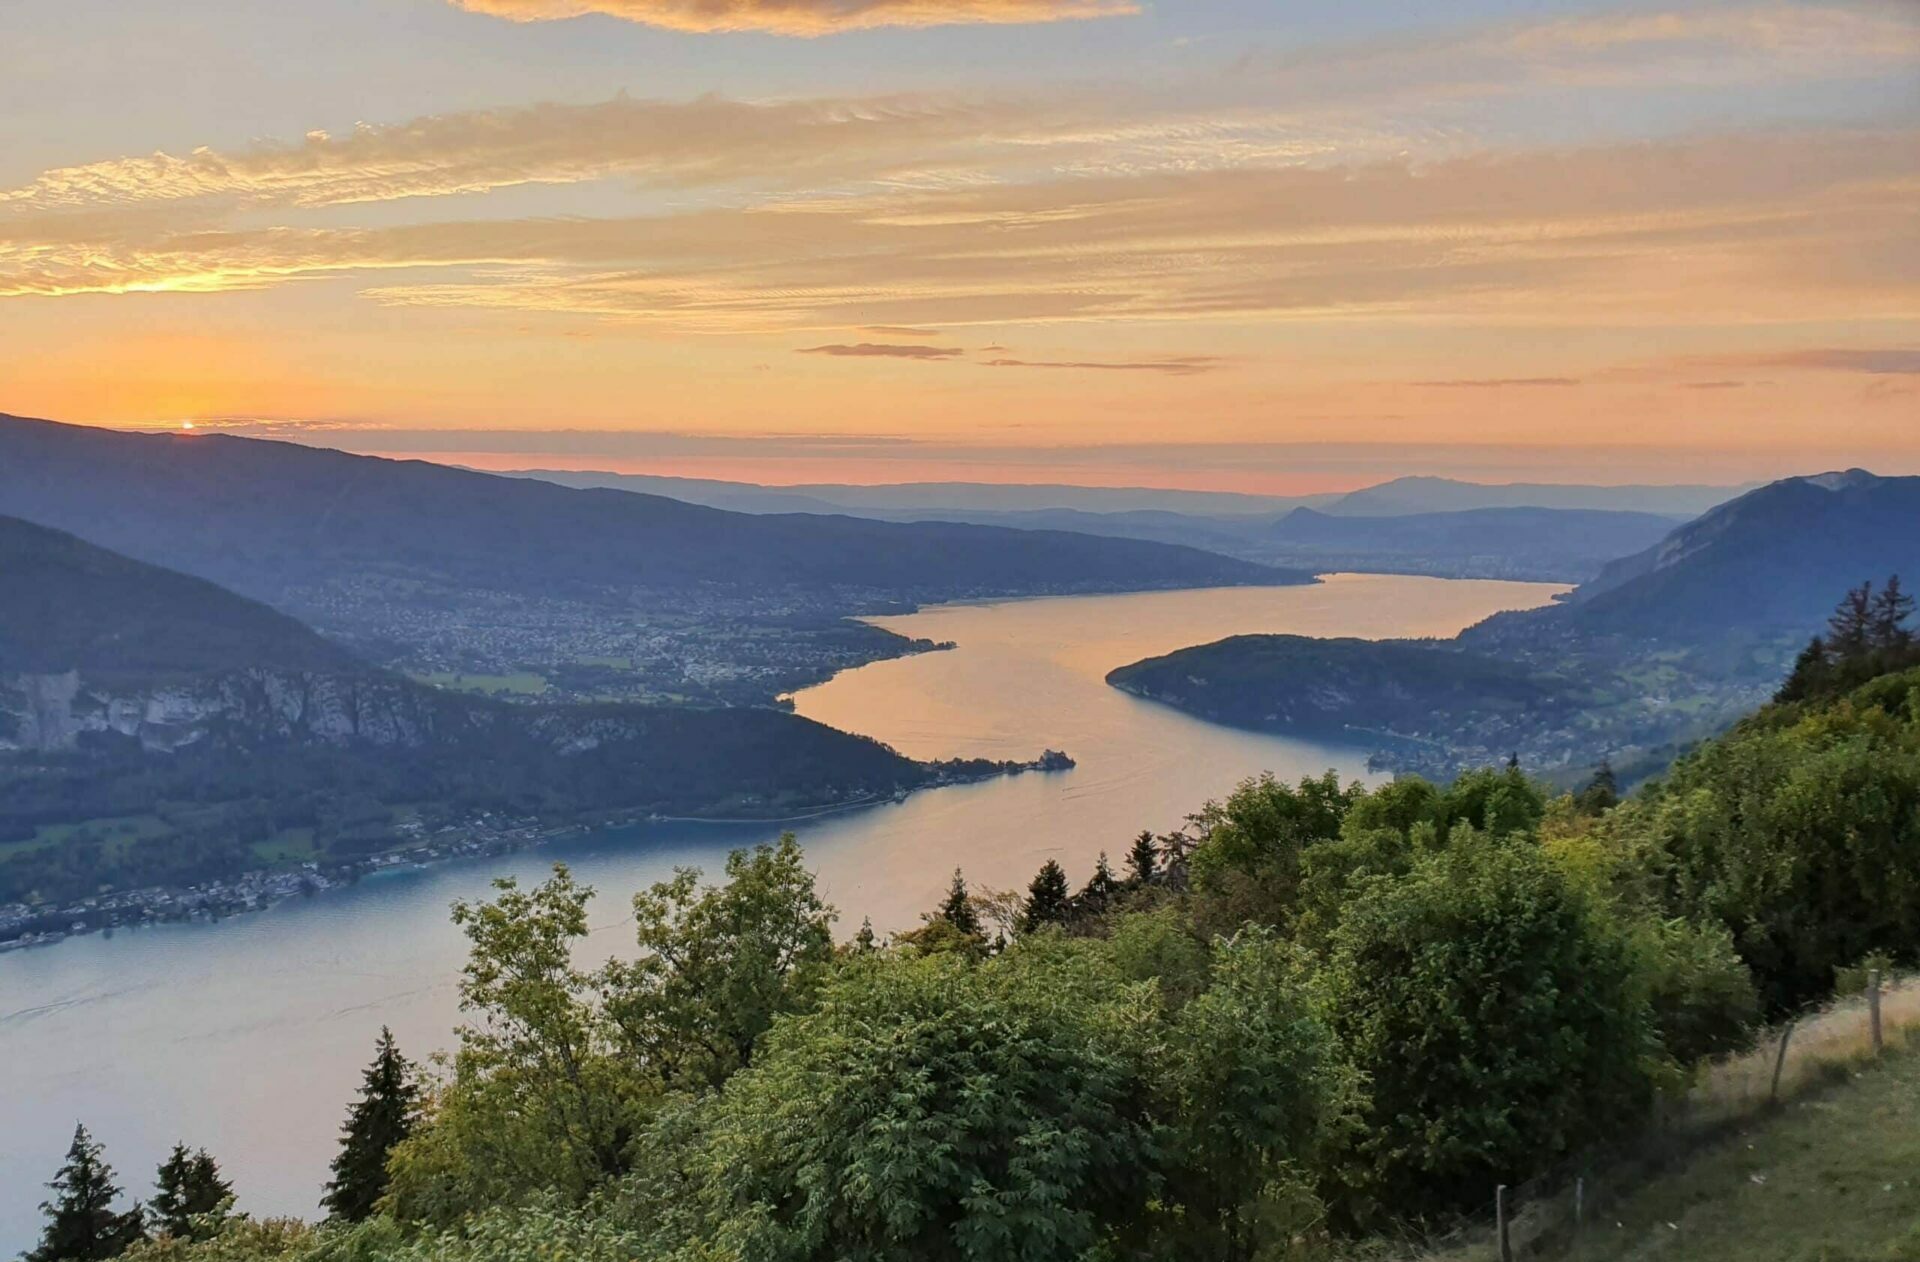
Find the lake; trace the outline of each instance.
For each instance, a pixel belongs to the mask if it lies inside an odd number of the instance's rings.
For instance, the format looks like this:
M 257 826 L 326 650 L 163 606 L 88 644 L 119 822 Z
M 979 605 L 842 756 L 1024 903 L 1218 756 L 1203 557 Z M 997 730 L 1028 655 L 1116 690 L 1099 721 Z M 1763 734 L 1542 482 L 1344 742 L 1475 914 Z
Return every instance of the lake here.
M 558 859 L 599 890 L 591 948 L 598 957 L 629 951 L 627 897 L 682 864 L 717 870 L 728 849 L 777 837 L 777 825 L 676 825 L 615 829 L 524 853 L 378 875 L 353 886 L 218 923 L 168 925 L 74 939 L 0 957 L 0 1257 L 33 1243 L 44 1182 L 55 1172 L 77 1119 L 89 1125 L 131 1195 L 148 1197 L 153 1170 L 175 1140 L 210 1149 L 234 1182 L 243 1211 L 313 1215 L 344 1113 L 382 1023 L 416 1059 L 451 1042 L 464 942 L 445 914 L 452 899 L 482 897 L 497 874 L 536 880 Z M 1105 687 L 1107 671 L 1143 657 L 1246 632 L 1375 637 L 1448 636 L 1495 611 L 1542 605 L 1563 589 L 1552 585 L 1385 576 L 1335 576 L 1315 587 L 1226 589 L 945 606 L 875 622 L 907 635 L 957 643 L 958 649 L 869 665 L 796 697 L 800 714 L 880 739 L 915 757 L 1031 758 L 1050 746 L 1071 752 L 1079 767 L 915 794 L 904 802 L 808 822 L 796 829 L 847 934 L 867 915 L 881 932 L 910 926 L 937 901 L 957 865 L 978 885 L 1022 887 L 1049 856 L 1082 881 L 1103 849 L 1118 859 L 1140 829 L 1171 830 L 1200 805 L 1264 770 L 1289 778 L 1330 769 L 1364 778 L 1365 751 L 1215 727 Z

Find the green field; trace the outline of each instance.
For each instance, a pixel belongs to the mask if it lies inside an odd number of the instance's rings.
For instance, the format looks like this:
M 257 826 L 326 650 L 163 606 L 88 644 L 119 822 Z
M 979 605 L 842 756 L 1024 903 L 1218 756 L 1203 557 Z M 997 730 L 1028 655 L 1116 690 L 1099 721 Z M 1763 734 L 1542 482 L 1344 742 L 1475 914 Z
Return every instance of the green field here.
M 413 676 L 418 682 L 452 691 L 491 696 L 503 694 L 533 696 L 546 692 L 548 685 L 545 677 L 529 672 L 502 675 L 447 673 L 422 674 Z
M 253 844 L 252 849 L 259 862 L 271 866 L 304 862 L 320 857 L 314 842 L 314 830 L 310 828 L 293 828 L 284 830 L 274 836 Z

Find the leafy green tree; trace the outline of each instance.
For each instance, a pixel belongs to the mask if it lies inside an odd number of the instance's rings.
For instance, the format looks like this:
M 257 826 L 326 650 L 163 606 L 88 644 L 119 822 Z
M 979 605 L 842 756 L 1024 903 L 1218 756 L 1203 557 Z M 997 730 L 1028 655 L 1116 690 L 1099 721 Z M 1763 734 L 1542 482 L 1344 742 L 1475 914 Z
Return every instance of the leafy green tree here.
M 241 1214 L 220 1219 L 213 1234 L 198 1240 L 166 1235 L 134 1244 L 123 1256 L 128 1262 L 267 1262 L 276 1258 L 291 1262 L 309 1262 L 318 1257 L 336 1258 L 342 1255 L 368 1257 L 367 1253 L 352 1255 L 343 1246 L 338 1253 L 327 1251 L 332 1244 L 359 1245 L 364 1241 L 353 1237 L 341 1238 L 299 1220 L 287 1218 L 256 1220 Z M 375 1218 L 373 1230 L 387 1237 L 395 1234 L 389 1223 Z M 380 1255 L 382 1262 L 400 1262 L 390 1253 Z
M 1021 918 L 1021 932 L 1033 932 L 1047 925 L 1063 925 L 1067 920 L 1071 911 L 1069 885 L 1065 871 L 1057 861 L 1050 858 L 1042 866 L 1030 885 Z
M 1440 1216 L 1483 1203 L 1496 1183 L 1518 1183 L 1566 1154 L 1634 1124 L 1650 1101 L 1651 1016 L 1635 990 L 1627 952 L 1531 839 L 1485 837 L 1460 830 L 1444 850 L 1419 856 L 1406 876 L 1368 879 L 1334 931 L 1324 978 L 1332 1025 L 1369 1085 L 1362 1122 L 1345 1160 L 1346 1214 L 1359 1221 Z
M 634 1211 L 639 1222 L 671 1222 L 674 1239 L 657 1243 L 657 1256 L 748 1257 L 767 1262 L 862 1260 L 880 1262 L 1073 1262 L 1142 1217 L 1149 1192 L 1150 1128 L 1137 1109 L 1139 1056 L 1098 988 L 1075 992 L 1070 971 L 1009 963 L 1010 957 L 977 967 L 952 956 L 878 956 L 848 963 L 827 987 L 816 1010 L 774 1026 L 757 1061 L 697 1110 L 682 1148 L 663 1165 L 686 1173 L 659 1185 L 658 1200 Z
M 393 1150 L 410 1136 L 418 1118 L 419 1090 L 412 1065 L 400 1054 L 390 1029 L 382 1026 L 373 1060 L 364 1073 L 359 1098 L 352 1103 L 322 1202 L 333 1217 L 354 1223 L 371 1216 L 389 1184 L 388 1159 Z M 197 1159 L 187 1159 L 183 1148 L 177 1147 L 169 1165 L 184 1161 L 205 1160 L 205 1169 L 196 1164 L 179 1176 L 183 1189 L 179 1200 L 185 1215 L 205 1211 L 188 1208 L 211 1192 L 212 1164 L 203 1151 Z M 167 1182 L 167 1167 L 162 1167 L 162 1184 Z M 155 1197 L 155 1210 L 161 1210 L 161 1197 Z M 172 1235 L 188 1234 L 169 1227 Z
M 120 1195 L 111 1167 L 105 1162 L 101 1148 L 82 1124 L 77 1126 L 64 1164 L 48 1186 L 55 1196 L 40 1206 L 48 1219 L 40 1243 L 24 1256 L 25 1262 L 88 1262 L 117 1257 L 145 1236 L 144 1213 L 138 1204 L 123 1212 L 111 1208 Z
M 1174 905 L 1117 917 L 1105 945 L 1108 957 L 1124 983 L 1153 982 L 1166 1009 L 1175 1012 L 1207 988 L 1211 976 L 1212 954 L 1208 943 L 1183 911 Z
M 1458 824 L 1467 823 L 1475 830 L 1499 836 L 1528 833 L 1537 827 L 1546 814 L 1547 796 L 1511 762 L 1505 770 L 1480 769 L 1463 773 L 1441 792 L 1437 824 L 1441 835 L 1449 835 Z
M 1680 761 L 1656 791 L 1617 822 L 1621 843 L 1650 852 L 1664 874 L 1675 914 L 1724 925 L 1753 973 L 1769 1011 L 1782 1012 L 1830 993 L 1835 971 L 1877 951 L 1911 961 L 1920 942 L 1920 670 L 1882 677 L 1841 698 L 1762 712 Z
M 1164 1178 L 1151 1257 L 1203 1262 L 1245 1262 L 1274 1255 L 1303 1230 L 1321 1224 L 1322 1209 L 1312 1186 L 1312 1173 L 1341 1131 L 1352 1097 L 1353 1080 L 1311 997 L 1305 956 L 1265 929 L 1252 928 L 1218 946 L 1209 987 L 1181 1010 L 1166 1042 L 1159 1114 L 1164 1120 Z
M 1363 793 L 1359 785 L 1343 786 L 1331 770 L 1320 778 L 1304 778 L 1295 786 L 1282 785 L 1271 774 L 1242 783 L 1223 803 L 1211 803 L 1196 817 L 1204 838 L 1191 859 L 1192 880 L 1201 889 L 1219 885 L 1225 874 L 1273 872 L 1286 887 L 1297 874 L 1298 853 L 1310 844 L 1338 836 L 1347 813 Z
M 626 1050 L 649 1067 L 666 1086 L 716 1086 L 752 1060 L 755 1043 L 778 1016 L 806 1008 L 832 959 L 834 912 L 820 899 L 796 838 L 789 832 L 775 845 L 734 852 L 727 861 L 725 885 L 700 889 L 698 870 L 686 869 L 633 899 L 640 955 L 631 963 L 610 962 L 601 978 L 608 1013 Z
M 577 1203 L 627 1168 L 627 1146 L 658 1084 L 626 1051 L 619 1030 L 606 1014 L 601 974 L 576 968 L 572 953 L 588 932 L 587 907 L 594 891 L 577 883 L 564 865 L 556 865 L 552 876 L 530 891 L 509 877 L 495 882 L 497 896 L 490 902 L 455 904 L 453 918 L 469 938 L 470 951 L 460 987 L 462 1008 L 476 1018 L 460 1028 L 451 1081 L 438 1097 L 432 1122 L 395 1148 L 389 1166 L 394 1210 L 402 1217 L 447 1224 L 485 1207 L 545 1193 Z
M 156 1191 L 148 1206 L 154 1228 L 160 1233 L 177 1239 L 190 1240 L 206 1238 L 220 1230 L 220 1217 L 231 1207 L 233 1196 L 231 1184 L 220 1175 L 216 1162 L 204 1149 L 190 1152 L 185 1145 L 177 1143 L 157 1171 Z
M 1134 840 L 1127 855 L 1127 884 L 1134 888 L 1141 888 L 1155 884 L 1160 874 L 1160 856 L 1159 849 L 1151 832 L 1144 829 Z

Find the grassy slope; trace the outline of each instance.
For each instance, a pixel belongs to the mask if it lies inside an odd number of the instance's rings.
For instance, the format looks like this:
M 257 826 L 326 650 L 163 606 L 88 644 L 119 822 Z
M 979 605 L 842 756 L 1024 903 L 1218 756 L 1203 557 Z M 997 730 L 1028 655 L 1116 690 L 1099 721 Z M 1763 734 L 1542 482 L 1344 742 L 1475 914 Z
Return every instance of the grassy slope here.
M 1920 1258 L 1920 1056 L 1908 1052 L 1835 1087 L 1809 1095 L 1739 1131 L 1609 1210 L 1566 1257 L 1575 1262 L 1626 1262 L 1647 1259 L 1685 1259 L 1692 1262 L 1854 1262 Z
M 1796 1022 L 1780 1084 L 1781 1106 L 1769 1106 L 1778 1033 L 1769 1031 L 1752 1050 L 1700 1070 L 1673 1125 L 1714 1135 L 1655 1173 L 1633 1163 L 1591 1175 L 1588 1228 L 1570 1241 L 1570 1188 L 1560 1186 L 1518 1209 L 1514 1238 L 1522 1262 L 1885 1262 L 1920 1259 L 1920 978 L 1890 980 L 1883 994 L 1884 1061 L 1873 1063 L 1864 999 L 1844 998 Z M 1420 1262 L 1484 1262 L 1499 1255 L 1489 1224 L 1442 1248 L 1417 1253 Z M 1357 1255 L 1371 1259 L 1409 1256 L 1391 1249 Z

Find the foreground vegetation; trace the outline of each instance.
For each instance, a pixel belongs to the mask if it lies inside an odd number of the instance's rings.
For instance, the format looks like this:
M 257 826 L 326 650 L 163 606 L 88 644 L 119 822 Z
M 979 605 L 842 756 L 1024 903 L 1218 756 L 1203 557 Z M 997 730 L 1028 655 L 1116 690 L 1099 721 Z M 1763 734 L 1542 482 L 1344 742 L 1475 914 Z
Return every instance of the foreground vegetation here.
M 209 1219 L 201 1242 L 172 1236 L 130 1248 L 135 1258 L 859 1260 L 1256 1260 L 1309 1257 L 1444 1226 L 1584 1150 L 1637 1135 L 1718 1056 L 1750 1046 L 1757 1023 L 1822 999 L 1859 967 L 1912 963 L 1920 914 L 1920 670 L 1769 707 L 1623 804 L 1603 777 L 1582 794 L 1551 799 L 1516 768 L 1470 773 L 1444 788 L 1409 779 L 1370 791 L 1334 779 L 1250 782 L 1176 835 L 1140 838 L 1117 874 L 1104 862 L 1077 893 L 1050 863 L 1023 897 L 955 887 L 921 928 L 882 945 L 867 929 L 842 947 L 793 841 L 734 856 L 717 887 L 688 872 L 634 898 L 640 958 L 588 968 L 577 959 L 592 895 L 562 868 L 536 889 L 502 882 L 494 899 L 454 909 L 471 944 L 458 1049 L 438 1073 L 415 1079 L 375 1063 L 328 1193 L 336 1217 L 322 1226 Z M 1802 1234 L 1823 1231 L 1824 1210 L 1806 1204 Z

